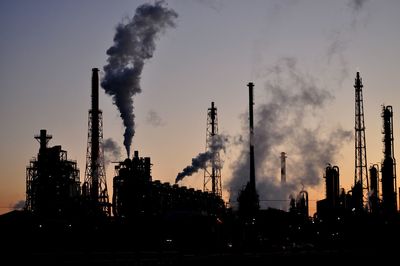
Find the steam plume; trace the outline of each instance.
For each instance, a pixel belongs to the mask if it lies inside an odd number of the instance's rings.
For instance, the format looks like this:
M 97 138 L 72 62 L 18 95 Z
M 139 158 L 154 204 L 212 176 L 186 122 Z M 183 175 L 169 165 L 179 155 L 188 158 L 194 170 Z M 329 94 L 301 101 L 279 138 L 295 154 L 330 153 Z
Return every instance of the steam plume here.
M 142 71 L 146 59 L 150 59 L 153 55 L 156 46 L 155 41 L 168 27 L 175 27 L 175 20 L 178 16 L 176 12 L 163 6 L 164 1 L 157 1 L 154 5 L 148 4 L 144 4 L 138 7 L 133 18 L 126 23 L 121 23 L 117 26 L 113 46 L 107 50 L 108 60 L 108 64 L 104 66 L 105 75 L 101 84 L 107 94 L 111 95 L 114 103 L 118 108 L 125 127 L 124 138 L 124 144 L 129 158 L 130 148 L 135 131 L 133 96 L 141 92 L 140 81 Z
M 265 100 L 255 98 L 255 125 L 254 132 L 256 177 L 258 194 L 265 205 L 272 207 L 279 207 L 283 205 L 275 200 L 286 200 L 289 194 L 297 194 L 297 187 L 302 183 L 309 188 L 318 185 L 321 179 L 321 173 L 327 163 L 333 162 L 343 142 L 351 139 L 352 131 L 345 131 L 340 128 L 336 128 L 332 132 L 324 133 L 318 113 L 333 97 L 328 91 L 317 87 L 315 79 L 299 71 L 297 67 L 297 61 L 293 58 L 284 58 L 266 72 L 268 82 L 264 85 L 268 96 Z M 232 167 L 233 172 L 232 177 L 228 185 L 231 192 L 238 191 L 249 180 L 249 159 L 248 142 L 244 142 L 241 154 Z M 290 156 L 287 162 L 287 172 L 288 179 L 285 190 L 281 189 L 278 172 L 279 168 L 279 154 L 284 149 Z M 244 120 L 247 124 L 247 115 Z
M 212 160 L 215 156 L 216 153 L 222 150 L 225 152 L 226 146 L 227 141 L 228 143 L 228 137 L 224 135 L 215 135 L 212 139 L 209 150 L 203 153 L 199 153 L 196 157 L 192 159 L 192 163 L 191 165 L 184 168 L 177 176 L 175 182 L 176 183 L 182 180 L 184 177 L 189 176 L 206 167 L 208 162 L 212 161 Z M 214 165 L 221 170 L 222 166 L 223 165 Z

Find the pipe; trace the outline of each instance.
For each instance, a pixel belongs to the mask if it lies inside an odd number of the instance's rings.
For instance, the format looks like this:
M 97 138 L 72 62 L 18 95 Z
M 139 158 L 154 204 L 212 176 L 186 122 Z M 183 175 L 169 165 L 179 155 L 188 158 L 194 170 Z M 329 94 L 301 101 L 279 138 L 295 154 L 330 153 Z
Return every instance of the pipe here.
M 99 70 L 96 68 L 92 68 L 92 86 L 91 90 L 92 94 L 91 119 L 91 164 L 92 175 L 91 194 L 92 199 L 94 202 L 98 202 L 99 190 L 99 73 L 98 75 Z
M 253 144 L 254 138 L 254 127 L 253 122 L 254 124 L 253 117 L 253 104 L 254 106 L 253 97 L 253 92 L 254 84 L 251 82 L 248 83 L 249 93 L 249 118 L 250 138 L 250 187 L 253 193 L 257 192 L 256 191 L 255 178 L 255 174 L 254 153 L 254 142 Z

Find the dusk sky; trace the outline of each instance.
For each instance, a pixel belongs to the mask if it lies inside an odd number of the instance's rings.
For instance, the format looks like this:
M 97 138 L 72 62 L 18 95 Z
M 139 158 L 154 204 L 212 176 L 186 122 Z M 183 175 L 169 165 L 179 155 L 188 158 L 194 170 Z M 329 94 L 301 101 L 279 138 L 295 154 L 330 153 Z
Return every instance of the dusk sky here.
M 140 83 L 142 91 L 134 96 L 135 131 L 131 151 L 138 149 L 140 156 L 151 156 L 153 179 L 173 183 L 177 174 L 191 162 L 192 158 L 205 151 L 207 110 L 213 100 L 218 110 L 219 131 L 229 137 L 226 152 L 220 154 L 224 162 L 222 177 L 224 200 L 236 200 L 238 190 L 249 178 L 237 168 L 242 164 L 242 146 L 247 147 L 248 81 L 255 83 L 255 97 L 256 151 L 257 180 L 260 184 L 259 192 L 263 207 L 272 206 L 273 200 L 285 200 L 268 193 L 280 177 L 280 152 L 287 152 L 287 180 L 299 192 L 303 185 L 310 193 L 311 214 L 315 211 L 315 201 L 324 198 L 324 170 L 327 163 L 339 166 L 341 187 L 349 191 L 354 179 L 354 80 L 357 70 L 361 75 L 363 83 L 367 154 L 368 165 L 381 162 L 383 157 L 381 105 L 393 105 L 395 154 L 398 159 L 400 131 L 398 115 L 400 111 L 399 73 L 400 48 L 400 0 L 342 0 L 338 1 L 294 0 L 235 1 L 231 0 L 169 0 L 162 5 L 179 15 L 175 20 L 176 27 L 167 28 L 156 40 L 156 46 L 152 59 L 145 60 Z M 43 128 L 54 137 L 48 145 L 62 145 L 70 160 L 77 160 L 82 182 L 84 178 L 88 125 L 88 111 L 90 107 L 91 69 L 95 67 L 101 69 L 100 78 L 104 77 L 103 67 L 107 64 L 107 50 L 112 46 L 116 25 L 132 18 L 138 6 L 155 1 L 101 1 L 1 0 L 0 5 L 0 123 L 0 214 L 9 211 L 25 197 L 26 166 L 37 154 L 39 146 L 34 137 Z M 113 138 L 121 147 L 120 161 L 126 158 L 123 142 L 124 128 L 118 111 L 111 98 L 100 87 L 100 107 L 103 111 L 104 139 Z M 203 170 L 194 175 L 186 177 L 180 184 L 202 190 Z M 107 164 L 108 193 L 112 194 L 113 164 Z

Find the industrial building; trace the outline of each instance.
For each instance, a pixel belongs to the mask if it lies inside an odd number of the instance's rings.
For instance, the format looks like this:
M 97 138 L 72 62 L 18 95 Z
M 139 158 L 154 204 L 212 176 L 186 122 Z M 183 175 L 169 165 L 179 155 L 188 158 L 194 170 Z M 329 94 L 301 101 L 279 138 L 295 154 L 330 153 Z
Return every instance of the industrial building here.
M 127 159 L 115 166 L 116 174 L 113 180 L 113 213 L 115 218 L 122 219 L 134 219 L 142 216 L 149 216 L 158 217 L 167 215 L 173 212 L 185 212 L 192 215 L 195 213 L 201 215 L 211 215 L 215 216 L 224 214 L 225 205 L 221 197 L 209 192 L 205 192 L 191 188 L 181 187 L 176 184 L 162 183 L 157 180 L 152 181 L 151 170 L 151 163 L 149 157 L 139 157 L 138 151 L 135 151 L 133 159 Z
M 47 134 L 47 130 L 43 129 L 35 137 L 39 142 L 40 146 L 37 158 L 31 160 L 26 169 L 26 204 L 25 209 L 38 215 L 62 217 L 69 216 L 76 212 L 79 209 L 80 197 L 81 196 L 79 171 L 76 161 L 68 160 L 66 151 L 59 146 L 48 147 L 48 143 L 52 136 Z
M 307 252 L 356 248 L 370 250 L 370 243 L 380 243 L 379 252 L 388 252 L 391 247 L 388 241 L 395 241 L 400 235 L 400 219 L 397 206 L 396 162 L 394 156 L 393 106 L 382 106 L 384 152 L 381 166 L 376 164 L 367 169 L 365 132 L 361 77 L 357 71 L 354 87 L 356 91 L 355 137 L 355 168 L 354 185 L 347 191 L 341 187 L 339 166 L 329 164 L 325 166 L 325 198 L 316 202 L 317 212 L 311 216 L 309 212 L 309 194 L 304 188 L 287 204 L 288 210 L 260 209 L 256 183 L 253 116 L 253 83 L 249 83 L 249 172 L 242 190 L 238 194 L 239 210 L 228 208 L 222 198 L 222 180 L 218 164 L 219 156 L 214 156 L 205 170 L 203 191 L 163 182 L 152 178 L 152 162 L 150 157 L 140 157 L 138 151 L 134 151 L 134 156 L 114 163 L 113 192 L 112 202 L 109 201 L 104 162 L 102 113 L 98 105 L 98 68 L 92 70 L 92 106 L 89 111 L 88 134 L 85 176 L 81 186 L 77 162 L 68 159 L 66 151 L 59 146 L 49 146 L 50 136 L 44 128 L 35 138 L 39 141 L 39 152 L 26 168 L 26 205 L 24 211 L 17 211 L 0 216 L 0 231 L 6 239 L 12 239 L 18 231 L 23 238 L 44 240 L 45 246 L 34 245 L 29 249 L 39 253 L 42 249 L 62 251 L 104 251 L 105 243 L 112 243 L 112 252 L 123 250 L 128 252 L 151 249 L 155 252 L 175 251 L 179 254 L 201 250 L 205 254 L 244 254 L 250 252 L 261 252 L 274 256 L 291 256 L 297 251 Z M 218 131 L 216 108 L 213 101 L 207 113 L 206 153 Z M 281 153 L 281 187 L 287 189 L 286 153 Z M 19 244 L 11 241 L 13 249 Z

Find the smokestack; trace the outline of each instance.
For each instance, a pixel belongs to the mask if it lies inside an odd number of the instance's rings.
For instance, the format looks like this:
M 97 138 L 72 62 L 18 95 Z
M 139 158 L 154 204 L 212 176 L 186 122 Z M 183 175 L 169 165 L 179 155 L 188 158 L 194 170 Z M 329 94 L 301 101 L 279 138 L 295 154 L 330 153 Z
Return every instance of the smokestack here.
M 281 184 L 283 187 L 286 183 L 286 159 L 287 157 L 285 152 L 281 152 Z
M 214 137 L 215 135 L 215 125 L 216 109 L 214 105 L 214 102 L 212 102 L 210 112 L 211 110 L 211 136 Z M 212 167 L 211 179 L 212 183 L 212 192 L 215 196 L 216 188 L 216 172 L 215 161 L 215 157 L 213 158 Z M 213 156 L 215 156 L 214 154 Z
M 92 198 L 96 203 L 98 198 L 99 178 L 99 73 L 98 75 L 99 70 L 96 68 L 92 68 L 92 86 L 91 90 L 92 94 L 91 96 L 92 100 L 91 113 L 91 153 L 92 179 L 91 194 Z
M 253 91 L 254 85 L 252 82 L 248 83 L 249 93 L 249 118 L 250 138 L 250 186 L 251 190 L 255 193 L 256 192 L 255 177 L 255 173 L 254 154 L 254 142 L 253 144 L 254 138 L 254 130 L 253 111 L 253 107 L 254 103 L 253 98 Z

